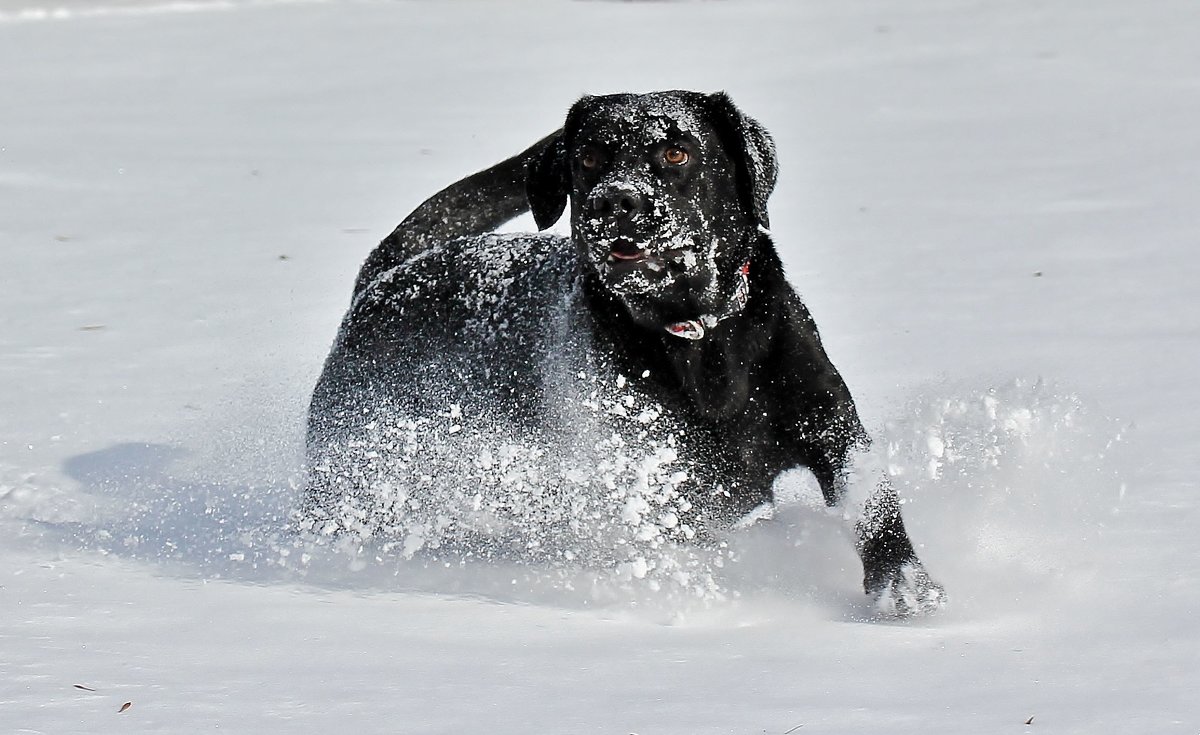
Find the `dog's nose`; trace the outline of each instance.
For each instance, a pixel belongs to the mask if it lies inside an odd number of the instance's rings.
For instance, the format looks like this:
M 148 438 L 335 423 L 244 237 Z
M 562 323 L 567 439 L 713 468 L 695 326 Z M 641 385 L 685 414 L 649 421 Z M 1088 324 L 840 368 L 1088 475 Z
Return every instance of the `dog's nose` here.
M 590 204 L 593 212 L 599 215 L 611 215 L 621 219 L 630 217 L 637 213 L 644 211 L 646 207 L 646 199 L 644 195 L 638 192 L 626 189 L 610 190 L 595 192 L 590 198 Z

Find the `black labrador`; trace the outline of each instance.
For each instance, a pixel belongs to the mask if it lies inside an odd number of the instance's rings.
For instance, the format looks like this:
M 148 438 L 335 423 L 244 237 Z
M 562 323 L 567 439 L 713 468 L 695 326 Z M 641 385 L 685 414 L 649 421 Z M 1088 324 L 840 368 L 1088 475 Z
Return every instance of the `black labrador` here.
M 767 204 L 778 170 L 772 139 L 761 125 L 741 112 L 725 93 L 668 92 L 584 97 L 571 108 L 562 129 L 508 160 L 454 184 L 426 201 L 371 253 L 358 276 L 353 299 L 313 396 L 308 429 L 310 481 L 305 500 L 306 516 L 326 525 L 373 528 L 370 517 L 422 502 L 413 488 L 395 490 L 394 479 L 368 469 L 389 453 L 404 454 L 436 432 L 427 417 L 447 417 L 441 440 L 472 415 L 543 440 L 568 401 L 557 387 L 589 372 L 608 376 L 626 397 L 605 405 L 637 426 L 624 407 L 637 405 L 642 426 L 669 415 L 671 461 L 688 471 L 675 479 L 686 499 L 674 507 L 698 530 L 727 524 L 772 499 L 772 483 L 782 471 L 801 466 L 811 469 L 829 506 L 842 500 L 848 460 L 869 443 L 847 387 L 823 349 L 814 320 L 787 281 L 769 231 Z M 905 531 L 896 494 L 884 479 L 865 503 L 856 530 L 866 589 L 883 609 L 903 616 L 943 605 L 944 590 L 926 574 Z M 558 221 L 569 202 L 571 237 L 487 234 L 514 217 L 530 210 L 540 230 Z M 442 453 L 416 461 L 415 486 L 463 468 Z M 380 423 L 391 420 L 391 434 L 379 434 Z

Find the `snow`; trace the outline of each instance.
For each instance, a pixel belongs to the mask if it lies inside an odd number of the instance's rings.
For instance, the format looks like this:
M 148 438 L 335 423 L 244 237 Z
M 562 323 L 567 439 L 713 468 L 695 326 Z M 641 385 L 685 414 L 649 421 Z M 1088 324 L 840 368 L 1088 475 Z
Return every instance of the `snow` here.
M 502 733 L 1197 732 L 1200 643 L 1196 405 L 1200 405 L 1194 199 L 1200 187 L 1200 48 L 1193 42 L 1200 9 L 1189 0 L 1022 2 L 526 2 L 113 2 L 0 0 L 0 566 L 0 731 L 21 733 L 326 731 Z M 671 88 L 724 89 L 775 137 L 782 170 L 771 205 L 773 235 L 877 441 L 871 461 L 896 479 L 913 539 L 951 599 L 944 614 L 897 624 L 877 619 L 857 588 L 859 569 L 838 511 L 826 511 L 804 472 L 781 479 L 782 507 L 729 539 L 717 595 L 698 600 L 616 582 L 595 588 L 585 573 L 500 560 L 447 566 L 383 554 L 293 546 L 282 530 L 296 496 L 304 407 L 366 252 L 415 205 L 444 184 L 522 149 L 557 126 L 578 95 Z

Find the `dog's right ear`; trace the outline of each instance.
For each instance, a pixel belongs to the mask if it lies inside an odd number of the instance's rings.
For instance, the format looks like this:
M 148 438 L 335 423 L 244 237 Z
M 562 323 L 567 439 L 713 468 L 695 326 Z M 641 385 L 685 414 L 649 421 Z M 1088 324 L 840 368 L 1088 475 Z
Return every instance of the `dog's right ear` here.
M 563 215 L 570 192 L 570 174 L 562 131 L 549 139 L 543 149 L 529 160 L 526 173 L 526 195 L 536 224 L 539 230 L 544 230 L 554 224 Z

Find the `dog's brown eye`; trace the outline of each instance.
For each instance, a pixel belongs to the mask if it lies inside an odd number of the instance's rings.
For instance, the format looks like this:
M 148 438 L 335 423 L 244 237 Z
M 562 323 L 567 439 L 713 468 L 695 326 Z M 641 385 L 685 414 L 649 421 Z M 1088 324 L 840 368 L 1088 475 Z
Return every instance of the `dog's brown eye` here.
M 584 152 L 579 159 L 580 166 L 586 170 L 593 170 L 599 165 L 600 161 L 599 157 L 593 152 Z
M 678 147 L 673 146 L 667 148 L 663 154 L 663 160 L 667 163 L 674 166 L 679 166 L 688 162 L 690 157 L 687 151 Z

